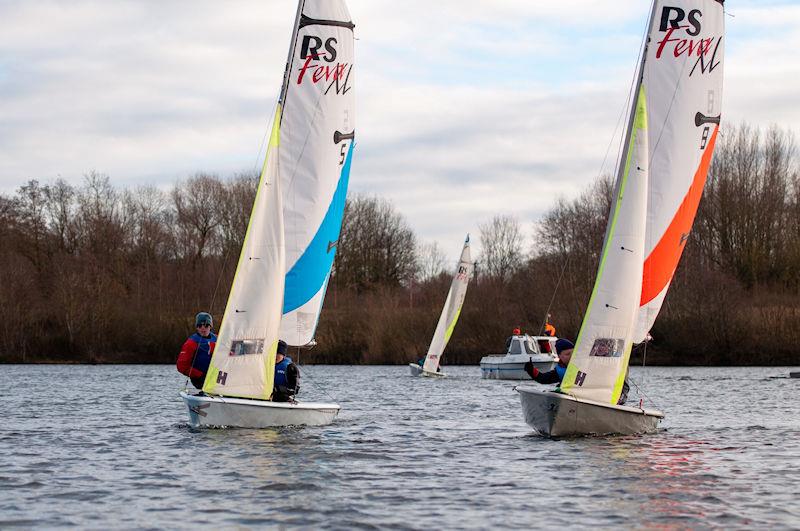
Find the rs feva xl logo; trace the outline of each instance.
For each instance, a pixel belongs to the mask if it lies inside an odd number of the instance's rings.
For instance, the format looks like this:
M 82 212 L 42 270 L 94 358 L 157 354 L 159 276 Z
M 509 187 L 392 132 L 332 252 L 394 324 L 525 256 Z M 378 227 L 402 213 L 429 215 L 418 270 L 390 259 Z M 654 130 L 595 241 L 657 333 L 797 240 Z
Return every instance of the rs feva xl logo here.
M 722 36 L 701 37 L 703 12 L 697 8 L 687 11 L 679 7 L 664 5 L 661 12 L 658 30 L 664 36 L 657 42 L 656 59 L 667 58 L 671 56 L 675 58 L 686 57 L 684 58 L 696 57 L 695 63 L 689 72 L 689 76 L 693 76 L 699 65 L 700 73 L 711 73 L 720 63 L 717 54 L 722 40 Z
M 316 35 L 305 35 L 302 39 L 300 50 L 300 58 L 303 62 L 299 68 L 296 83 L 300 86 L 304 81 L 314 84 L 322 82 L 325 87 L 322 93 L 326 94 L 333 88 L 336 94 L 346 94 L 351 88 L 348 84 L 353 65 L 345 62 L 337 62 L 337 47 L 338 42 L 335 37 L 330 37 L 324 40 Z

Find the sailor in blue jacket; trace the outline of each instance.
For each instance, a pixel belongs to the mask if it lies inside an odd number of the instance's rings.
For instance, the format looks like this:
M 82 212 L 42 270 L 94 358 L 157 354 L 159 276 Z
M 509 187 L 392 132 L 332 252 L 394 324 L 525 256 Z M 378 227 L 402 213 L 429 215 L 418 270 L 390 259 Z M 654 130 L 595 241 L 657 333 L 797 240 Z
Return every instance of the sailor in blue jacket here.
M 549 384 L 556 383 L 560 384 L 565 374 L 575 345 L 571 341 L 562 338 L 556 341 L 555 346 L 559 361 L 555 368 L 548 372 L 542 372 L 533 366 L 532 362 L 528 361 L 524 367 L 525 371 L 530 375 L 532 379 L 542 384 Z
M 278 402 L 292 402 L 299 389 L 299 371 L 297 367 L 287 355 L 288 345 L 283 341 L 279 339 L 276 355 L 276 359 L 274 381 L 274 387 L 272 400 Z

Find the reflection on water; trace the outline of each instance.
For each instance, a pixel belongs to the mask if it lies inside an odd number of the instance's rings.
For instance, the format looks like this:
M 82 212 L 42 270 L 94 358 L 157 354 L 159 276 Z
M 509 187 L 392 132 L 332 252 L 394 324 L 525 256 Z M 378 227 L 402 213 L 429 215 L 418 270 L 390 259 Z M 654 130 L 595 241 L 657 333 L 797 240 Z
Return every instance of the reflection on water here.
M 305 400 L 337 400 L 344 407 L 334 426 L 253 430 L 194 430 L 188 426 L 182 401 L 176 395 L 182 381 L 171 366 L 5 366 L 0 388 L 16 390 L 4 397 L 7 418 L 0 431 L 0 526 L 47 527 L 188 527 L 196 524 L 218 527 L 254 527 L 279 524 L 302 527 L 492 528 L 571 527 L 800 527 L 800 427 L 798 422 L 800 381 L 782 377 L 789 369 L 650 368 L 631 372 L 667 416 L 660 433 L 641 437 L 587 438 L 554 441 L 538 438 L 525 426 L 513 382 L 481 380 L 478 367 L 447 367 L 452 377 L 441 381 L 409 377 L 406 367 L 310 367 L 302 389 Z

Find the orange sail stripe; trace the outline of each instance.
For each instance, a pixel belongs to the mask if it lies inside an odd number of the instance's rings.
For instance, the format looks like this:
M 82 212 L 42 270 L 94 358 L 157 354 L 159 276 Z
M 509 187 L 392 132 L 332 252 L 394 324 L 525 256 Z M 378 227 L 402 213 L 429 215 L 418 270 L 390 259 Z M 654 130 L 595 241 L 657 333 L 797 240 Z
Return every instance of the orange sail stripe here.
M 663 236 L 645 261 L 644 266 L 642 294 L 639 306 L 644 306 L 656 297 L 666 287 L 673 277 L 692 226 L 699 205 L 713 153 L 719 125 L 717 125 L 702 156 L 701 161 L 688 192 Z

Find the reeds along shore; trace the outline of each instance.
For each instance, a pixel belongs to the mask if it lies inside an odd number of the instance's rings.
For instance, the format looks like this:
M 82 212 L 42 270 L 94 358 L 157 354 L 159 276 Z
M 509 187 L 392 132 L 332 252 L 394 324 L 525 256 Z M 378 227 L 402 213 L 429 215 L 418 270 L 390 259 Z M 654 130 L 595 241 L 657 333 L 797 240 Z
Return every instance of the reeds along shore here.
M 192 317 L 202 308 L 221 318 L 249 215 L 257 176 L 245 174 L 226 179 L 198 173 L 165 192 L 155 188 L 115 189 L 107 176 L 91 171 L 81 186 L 30 181 L 12 195 L 0 196 L 0 235 L 5 245 L 0 258 L 0 361 L 10 362 L 172 363 L 192 326 Z M 800 365 L 800 182 L 796 144 L 789 132 L 776 128 L 761 131 L 742 125 L 726 128 L 718 146 L 696 222 L 646 354 L 648 364 L 707 365 Z M 437 245 L 420 245 L 402 214 L 382 198 L 354 195 L 348 202 L 337 257 L 317 335 L 319 347 L 299 354 L 302 363 L 404 363 L 424 356 L 450 282 L 452 268 Z M 535 241 L 523 241 L 520 220 L 500 215 L 480 226 L 476 274 L 445 356 L 445 364 L 476 364 L 483 354 L 501 351 L 512 327 L 538 334 L 548 307 L 560 336 L 575 338 L 592 288 L 610 201 L 611 179 L 603 177 L 574 200 L 560 199 L 535 225 Z

